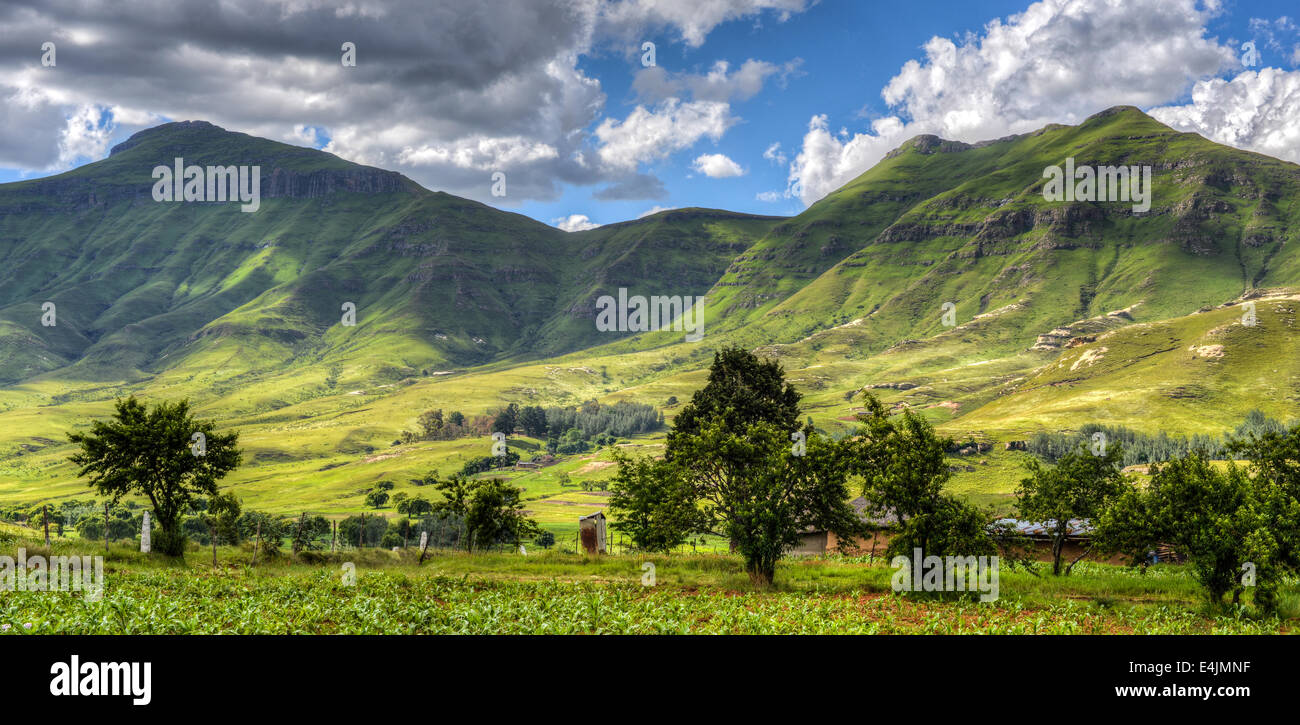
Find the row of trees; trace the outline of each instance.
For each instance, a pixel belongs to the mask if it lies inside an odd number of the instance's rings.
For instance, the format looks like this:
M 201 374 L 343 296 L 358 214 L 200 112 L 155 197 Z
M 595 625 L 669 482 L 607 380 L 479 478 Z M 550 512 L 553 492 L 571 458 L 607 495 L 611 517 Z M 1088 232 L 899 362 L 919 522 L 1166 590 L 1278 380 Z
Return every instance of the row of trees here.
M 1167 462 L 1152 465 L 1150 483 L 1143 486 L 1121 472 L 1125 457 L 1121 445 L 1109 445 L 1102 456 L 1082 446 L 1064 453 L 1053 467 L 1029 461 L 1029 474 L 1016 493 L 1021 517 L 1048 523 L 1052 542 L 1053 574 L 1069 574 L 1075 563 L 1093 551 L 1123 555 L 1133 566 L 1145 566 L 1158 546 L 1167 545 L 1183 556 L 1212 604 L 1220 603 L 1229 592 L 1237 603 L 1246 590 L 1253 587 L 1255 604 L 1266 612 L 1276 608 L 1279 586 L 1285 577 L 1300 571 L 1300 425 L 1288 429 L 1270 426 L 1225 444 L 1225 453 L 1248 463 L 1216 462 L 1210 450 L 1195 448 Z M 1092 521 L 1092 543 L 1067 564 L 1063 560 L 1063 549 L 1071 519 Z
M 665 552 L 699 534 L 729 537 L 756 585 L 771 584 L 777 562 L 808 528 L 833 532 L 845 543 L 872 529 L 846 502 L 855 488 L 867 501 L 866 511 L 895 516 L 887 556 L 908 555 L 917 547 L 927 555 L 986 556 L 1025 545 L 1023 539 L 991 516 L 943 492 L 950 473 L 944 456 L 953 441 L 938 437 L 924 418 L 909 411 L 892 417 L 879 401 L 868 395 L 857 432 L 838 441 L 818 434 L 809 424 L 799 425 L 799 394 L 785 382 L 780 366 L 736 347 L 717 352 L 706 384 L 683 409 L 669 435 L 663 460 L 617 455 L 620 467 L 612 483 L 615 525 L 640 549 Z M 1016 495 L 1021 518 L 1047 523 L 1052 541 L 1053 574 L 1065 575 L 1090 551 L 1123 554 L 1133 566 L 1144 566 L 1158 546 L 1169 545 L 1182 555 L 1213 603 L 1232 593 L 1235 602 L 1253 585 L 1255 604 L 1266 611 L 1276 608 L 1279 583 L 1300 569 L 1300 425 L 1287 429 L 1265 422 L 1227 444 L 1227 453 L 1250 463 L 1212 462 L 1212 452 L 1196 448 L 1152 468 L 1150 485 L 1141 486 L 1121 472 L 1126 457 L 1122 443 L 1111 443 L 1097 455 L 1081 439 L 1051 465 L 1032 460 Z M 1091 545 L 1072 561 L 1064 561 L 1065 545 L 1079 519 L 1093 527 Z
M 1234 443 L 1250 440 L 1270 433 L 1283 434 L 1296 423 L 1288 426 L 1258 410 L 1251 410 L 1234 431 L 1218 436 L 1195 434 L 1189 437 L 1173 436 L 1164 431 L 1151 435 L 1120 426 L 1111 426 L 1092 423 L 1086 424 L 1076 433 L 1038 433 L 1026 442 L 1026 450 L 1049 462 L 1054 462 L 1092 439 L 1094 434 L 1102 433 L 1109 444 L 1119 444 L 1123 451 L 1121 462 L 1125 466 L 1162 462 L 1184 457 L 1196 450 L 1217 459 L 1234 456 Z
M 474 435 L 484 436 L 499 432 L 509 435 L 520 429 L 528 436 L 554 441 L 552 448 L 574 441 L 587 441 L 603 437 L 624 437 L 660 429 L 664 424 L 663 414 L 649 405 L 622 401 L 609 405 L 602 405 L 593 399 L 578 406 L 559 407 L 523 406 L 513 403 L 470 420 L 457 410 L 445 417 L 441 409 L 425 411 L 417 418 L 418 428 L 415 432 L 403 431 L 394 444 L 413 442 L 417 440 L 447 440 Z

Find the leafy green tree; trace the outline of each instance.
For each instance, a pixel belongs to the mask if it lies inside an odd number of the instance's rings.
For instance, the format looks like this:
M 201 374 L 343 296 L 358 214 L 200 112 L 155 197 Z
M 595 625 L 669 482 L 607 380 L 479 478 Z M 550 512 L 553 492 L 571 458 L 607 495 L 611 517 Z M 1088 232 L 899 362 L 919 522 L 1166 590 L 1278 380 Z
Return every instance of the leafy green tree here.
M 535 521 L 525 516 L 521 490 L 498 479 L 472 480 L 460 475 L 454 475 L 437 485 L 445 498 L 433 504 L 433 513 L 441 518 L 462 522 L 462 534 L 459 539 L 468 551 L 502 542 L 518 543 L 528 537 L 536 535 L 540 530 Z
M 691 534 L 711 534 L 728 537 L 744 559 L 746 572 L 756 586 L 771 585 L 777 563 L 799 540 L 800 531 L 809 526 L 831 531 L 848 540 L 866 531 L 848 502 L 847 471 L 837 444 L 806 428 L 803 455 L 795 454 L 790 437 L 799 427 L 798 392 L 786 384 L 780 364 L 762 360 L 740 348 L 728 348 L 716 354 L 706 385 L 694 395 L 675 420 L 663 462 L 639 461 L 622 466 L 615 484 L 618 518 L 628 517 L 635 538 L 646 548 L 663 549 Z
M 777 361 L 761 359 L 741 347 L 729 347 L 715 353 L 706 385 L 695 393 L 690 401 L 675 418 L 672 431 L 667 436 L 667 458 L 674 456 L 674 442 L 677 438 L 697 435 L 715 419 L 722 419 L 725 431 L 740 432 L 755 423 L 768 423 L 782 430 L 792 432 L 799 429 L 799 393 L 785 382 L 784 372 Z
M 159 531 L 153 542 L 159 551 L 170 556 L 183 557 L 186 540 L 181 530 L 182 516 L 190 507 L 194 497 L 216 495 L 218 481 L 241 463 L 241 454 L 237 447 L 238 432 L 216 433 L 213 422 L 197 420 L 191 416 L 188 402 L 161 403 L 148 409 L 133 397 L 116 400 L 114 417 L 109 421 L 94 421 L 88 433 L 69 433 L 69 440 L 81 448 L 68 459 L 79 467 L 78 476 L 86 476 L 96 492 L 115 501 L 126 495 L 137 494 L 149 499 Z M 204 435 L 203 455 L 197 455 L 192 437 L 196 432 Z
M 389 523 L 385 517 L 374 515 L 353 515 L 339 522 L 337 529 L 340 545 L 356 547 L 360 539 L 363 545 L 372 547 L 381 545 L 390 527 Z
M 1122 473 L 1123 450 L 1119 443 L 1106 446 L 1104 455 L 1098 455 L 1080 446 L 1060 457 L 1055 466 L 1045 466 L 1033 457 L 1025 464 L 1030 476 L 1022 480 L 1016 493 L 1020 518 L 1047 524 L 1052 540 L 1053 575 L 1070 574 L 1074 566 L 1091 552 L 1092 544 L 1086 545 L 1078 556 L 1063 568 L 1064 549 L 1071 519 L 1093 521 L 1125 490 L 1125 480 Z
M 667 461 L 658 461 L 643 457 L 633 458 L 616 451 L 614 458 L 619 470 L 613 478 L 610 508 L 618 514 L 612 528 L 628 535 L 636 549 L 647 551 L 668 552 L 687 541 L 693 533 L 703 527 L 697 501 L 688 478 L 680 474 L 680 468 Z
M 910 556 L 918 547 L 926 555 L 975 556 L 996 553 L 996 545 L 987 531 L 988 517 L 969 505 L 945 493 L 944 487 L 950 476 L 945 455 L 953 443 L 951 439 L 937 437 L 931 423 L 909 409 L 894 419 L 875 396 L 867 394 L 865 404 L 866 410 L 858 416 L 863 426 L 856 436 L 845 440 L 844 454 L 850 471 L 862 478 L 862 493 L 871 510 L 892 513 L 899 519 L 887 551 L 888 556 Z
M 1252 479 L 1243 468 L 1231 463 L 1222 471 L 1200 450 L 1152 468 L 1152 479 L 1145 490 L 1130 486 L 1101 517 L 1096 535 L 1103 549 L 1127 554 L 1136 565 L 1161 543 L 1167 543 L 1187 558 L 1188 564 L 1211 604 L 1220 604 L 1225 594 L 1231 592 L 1236 603 L 1247 585 L 1246 573 L 1255 576 L 1255 603 L 1267 611 L 1276 607 L 1276 592 L 1287 565 L 1277 537 L 1296 527 L 1295 518 L 1285 521 L 1274 518 L 1276 488 L 1265 479 Z
M 418 518 L 433 513 L 433 506 L 427 499 L 422 496 L 416 496 L 405 499 L 396 504 L 396 509 L 399 514 Z
M 541 532 L 537 523 L 526 515 L 521 489 L 499 479 L 476 481 L 465 518 L 465 524 L 470 549 L 501 543 L 509 543 L 516 546 L 523 540 L 534 537 Z
M 536 406 L 526 406 L 520 411 L 518 424 L 523 428 L 526 435 L 536 438 L 545 438 L 548 428 L 546 412 L 543 408 Z
M 366 504 L 376 509 L 383 507 L 389 501 L 389 495 L 386 491 L 380 490 L 373 490 L 368 493 L 365 498 Z
M 437 438 L 442 431 L 444 426 L 443 414 L 441 409 L 425 411 L 418 417 L 417 422 L 420 427 L 422 437 L 427 440 Z
M 830 531 L 846 541 L 865 534 L 865 528 L 848 502 L 850 491 L 838 444 L 807 430 L 805 455 L 792 455 L 789 430 L 765 422 L 753 423 L 737 432 L 720 415 L 694 435 L 676 437 L 673 460 L 659 470 L 666 477 L 680 476 L 688 483 L 684 486 L 670 481 L 656 488 L 669 493 L 686 491 L 687 501 L 697 504 L 702 522 L 695 532 L 728 537 L 745 561 L 746 572 L 757 587 L 771 585 L 777 563 L 799 540 L 800 532 L 809 527 Z M 668 509 L 677 511 L 687 502 L 668 500 Z
M 448 417 L 448 421 L 451 425 L 459 427 L 465 425 L 465 417 L 463 413 L 459 411 L 453 411 Z
M 240 540 L 238 523 L 242 510 L 241 501 L 231 492 L 214 494 L 209 500 L 207 509 L 202 516 L 214 540 L 223 541 L 228 544 L 237 544 Z

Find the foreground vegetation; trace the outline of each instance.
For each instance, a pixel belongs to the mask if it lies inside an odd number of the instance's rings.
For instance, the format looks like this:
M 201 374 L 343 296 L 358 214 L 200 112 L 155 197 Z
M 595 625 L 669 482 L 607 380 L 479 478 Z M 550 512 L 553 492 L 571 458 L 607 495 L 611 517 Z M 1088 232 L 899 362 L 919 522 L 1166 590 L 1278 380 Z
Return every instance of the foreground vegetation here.
M 75 592 L 8 592 L 0 598 L 0 634 L 214 634 L 218 633 L 377 634 L 542 634 L 979 633 L 1002 634 L 1258 634 L 1292 632 L 1300 615 L 1300 596 L 1293 582 L 1286 594 L 1281 617 L 1256 617 L 1250 607 L 1204 608 L 1192 577 L 1179 566 L 1156 566 L 1145 573 L 1104 565 L 1085 565 L 1069 579 L 1044 579 L 1019 571 L 1002 572 L 1002 598 L 986 605 L 967 598 L 891 594 L 889 587 L 892 570 L 881 562 L 839 557 L 781 562 L 776 589 L 752 591 L 739 558 L 721 555 L 587 557 L 553 552 L 541 555 L 439 553 L 419 567 L 414 553 L 371 551 L 342 553 L 310 565 L 283 556 L 250 568 L 247 552 L 223 546 L 218 568 L 205 564 L 176 565 L 115 547 L 106 565 L 104 599 L 94 604 Z M 655 564 L 656 586 L 642 586 L 645 561 Z M 355 585 L 346 583 L 344 562 L 356 563 Z

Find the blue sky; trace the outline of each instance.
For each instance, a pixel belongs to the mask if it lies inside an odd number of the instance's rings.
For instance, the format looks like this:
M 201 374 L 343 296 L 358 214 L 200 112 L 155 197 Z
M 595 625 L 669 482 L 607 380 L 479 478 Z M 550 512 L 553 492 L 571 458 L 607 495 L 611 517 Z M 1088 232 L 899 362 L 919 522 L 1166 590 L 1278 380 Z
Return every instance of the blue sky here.
M 1050 122 L 1075 123 L 1110 105 L 1135 104 L 1167 124 L 1231 144 L 1300 162 L 1300 36 L 1294 3 L 1174 0 L 890 3 L 841 0 L 499 0 L 491 7 L 457 2 L 359 3 L 347 13 L 305 4 L 172 2 L 128 10 L 63 0 L 20 2 L 0 10 L 0 90 L 8 100 L 0 114 L 0 182 L 43 176 L 98 159 L 133 132 L 169 120 L 203 118 L 229 129 L 329 150 L 352 160 L 401 171 L 423 184 L 574 229 L 635 218 L 654 208 L 704 206 L 763 214 L 791 215 L 873 165 L 884 153 L 917 132 L 970 141 L 1032 130 Z M 49 38 L 58 44 L 58 65 L 42 68 L 35 38 Z M 339 39 L 358 43 L 357 67 L 340 66 Z M 509 192 L 502 198 L 490 195 L 490 173 L 506 172 Z M 641 42 L 656 43 L 656 70 L 641 66 Z M 1243 42 L 1255 42 L 1259 56 L 1251 66 L 1242 55 Z M 610 200 L 597 194 L 623 185 L 631 189 Z M 205 22 L 193 22 L 190 12 L 208 12 Z

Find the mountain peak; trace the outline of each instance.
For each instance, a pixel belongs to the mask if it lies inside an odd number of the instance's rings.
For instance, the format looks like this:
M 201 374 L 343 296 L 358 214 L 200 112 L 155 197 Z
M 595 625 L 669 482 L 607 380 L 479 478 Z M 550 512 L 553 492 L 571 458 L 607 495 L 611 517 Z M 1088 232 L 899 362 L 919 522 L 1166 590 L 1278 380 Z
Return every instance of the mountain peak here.
M 225 129 L 203 120 L 186 120 L 166 123 L 136 132 L 126 140 L 114 146 L 110 151 L 109 156 L 125 151 L 145 141 L 155 138 L 160 138 L 193 131 L 205 135 L 209 135 L 230 133 Z

